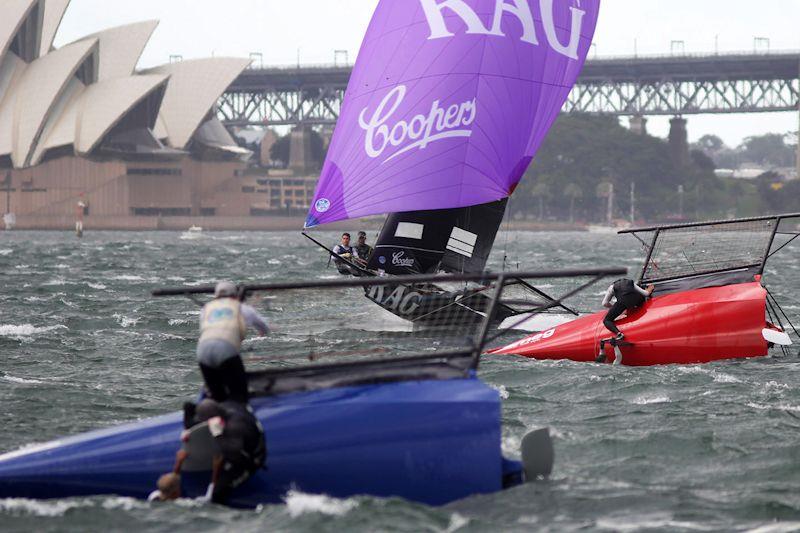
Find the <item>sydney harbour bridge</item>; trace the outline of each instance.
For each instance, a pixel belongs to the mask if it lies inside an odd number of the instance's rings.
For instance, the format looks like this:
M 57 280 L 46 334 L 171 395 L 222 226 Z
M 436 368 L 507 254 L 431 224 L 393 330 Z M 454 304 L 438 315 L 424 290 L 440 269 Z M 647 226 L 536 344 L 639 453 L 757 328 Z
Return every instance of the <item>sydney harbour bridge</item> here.
M 644 130 L 647 116 L 666 115 L 677 117 L 672 121 L 673 134 L 686 139 L 686 115 L 717 113 L 756 113 L 800 110 L 800 52 L 772 52 L 764 53 L 650 56 L 588 59 L 563 111 L 630 116 L 632 129 Z M 229 88 L 218 104 L 219 117 L 228 125 L 314 126 L 335 124 L 351 71 L 351 66 L 323 66 L 248 68 Z

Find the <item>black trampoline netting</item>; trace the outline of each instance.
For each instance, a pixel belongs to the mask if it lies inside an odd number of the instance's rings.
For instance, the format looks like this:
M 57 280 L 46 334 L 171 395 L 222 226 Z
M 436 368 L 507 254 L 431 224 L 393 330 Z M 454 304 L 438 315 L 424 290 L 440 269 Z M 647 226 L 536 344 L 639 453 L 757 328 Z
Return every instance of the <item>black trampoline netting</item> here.
M 780 242 L 781 232 L 776 236 L 776 224 L 784 228 L 789 220 L 775 217 L 679 226 L 652 228 L 641 231 L 631 230 L 647 247 L 652 249 L 641 275 L 642 282 L 655 282 L 699 275 L 751 268 L 760 268 L 767 257 L 774 236 L 778 237 L 776 242 Z

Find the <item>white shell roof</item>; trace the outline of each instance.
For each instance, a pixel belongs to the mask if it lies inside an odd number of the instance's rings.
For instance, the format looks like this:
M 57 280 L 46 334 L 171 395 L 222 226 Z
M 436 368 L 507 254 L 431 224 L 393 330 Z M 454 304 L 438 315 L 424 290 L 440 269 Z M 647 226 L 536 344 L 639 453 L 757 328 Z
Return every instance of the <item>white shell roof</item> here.
M 205 117 L 225 90 L 250 63 L 250 59 L 234 58 L 209 58 L 205 59 L 189 60 L 161 66 L 144 71 L 149 74 L 170 74 L 170 81 L 165 94 L 156 128 L 156 135 L 160 138 L 166 137 L 170 146 L 179 149 L 184 149 Z
M 39 57 L 43 56 L 49 53 L 52 47 L 53 41 L 63 18 L 65 12 L 71 0 L 44 0 L 44 14 L 42 20 L 41 37 L 39 51 Z
M 17 32 L 20 26 L 27 16 L 30 10 L 36 2 L 36 0 L 0 0 L 0 59 L 4 55 Z
M 77 105 L 86 87 L 77 77 L 72 77 L 57 102 L 51 111 L 40 136 L 40 140 L 36 143 L 30 163 L 32 165 L 38 164 L 45 151 L 50 148 L 72 144 L 75 137 L 75 125 L 77 117 Z
M 37 164 L 47 150 L 61 146 L 74 144 L 76 154 L 87 155 L 101 142 L 103 138 L 120 120 L 153 91 L 168 82 L 169 78 L 166 74 L 117 78 L 96 83 L 84 88 L 76 98 L 72 100 L 55 127 L 37 149 L 31 164 Z
M 83 103 L 86 104 L 79 115 L 76 142 L 76 152 L 83 155 L 88 154 L 117 123 L 133 108 L 155 90 L 169 81 L 169 75 L 143 75 L 139 76 L 109 80 L 89 86 L 84 94 Z
M 50 112 L 73 75 L 85 60 L 92 54 L 97 52 L 97 38 L 75 43 L 54 51 L 38 59 L 30 64 L 19 81 L 12 89 L 16 94 L 12 131 L 12 161 L 16 167 L 27 166 L 30 158 Z
M 14 105 L 15 99 L 15 89 L 19 80 L 27 67 L 27 65 L 13 53 L 9 53 L 4 57 L 0 59 L 0 74 L 3 78 L 3 87 L 0 87 L 0 156 L 6 155 L 10 154 L 12 150 Z
M 158 21 L 150 20 L 108 29 L 86 37 L 80 40 L 96 38 L 100 41 L 100 51 L 98 73 L 98 81 L 121 77 L 127 77 L 132 75 L 147 43 L 158 25 Z

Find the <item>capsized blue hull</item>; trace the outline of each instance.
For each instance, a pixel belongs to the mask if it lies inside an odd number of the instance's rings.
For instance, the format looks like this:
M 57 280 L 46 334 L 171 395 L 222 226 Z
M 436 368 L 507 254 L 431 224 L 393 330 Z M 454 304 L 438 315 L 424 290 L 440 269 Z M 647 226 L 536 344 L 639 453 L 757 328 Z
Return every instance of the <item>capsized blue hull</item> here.
M 234 492 L 230 504 L 241 507 L 280 501 L 289 489 L 346 497 L 354 495 L 397 496 L 429 504 L 441 504 L 475 494 L 499 491 L 505 480 L 522 477 L 520 463 L 504 460 L 501 453 L 501 403 L 497 392 L 476 378 L 425 380 L 342 387 L 253 398 L 252 405 L 265 429 L 268 452 L 267 466 Z M 176 413 L 71 437 L 0 456 L 0 497 L 56 498 L 110 493 L 144 499 L 153 489 L 160 474 L 171 471 L 182 428 L 182 415 Z M 195 497 L 204 494 L 210 476 L 206 473 L 183 474 L 184 496 Z

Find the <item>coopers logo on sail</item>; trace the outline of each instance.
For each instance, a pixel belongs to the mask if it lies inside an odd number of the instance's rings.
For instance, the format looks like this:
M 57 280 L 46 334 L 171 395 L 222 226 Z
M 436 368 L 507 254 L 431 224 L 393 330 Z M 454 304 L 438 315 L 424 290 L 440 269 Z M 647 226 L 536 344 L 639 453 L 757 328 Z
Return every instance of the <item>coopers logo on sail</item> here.
M 399 148 L 382 162 L 384 163 L 414 149 L 424 149 L 435 141 L 472 135 L 471 125 L 475 122 L 477 111 L 476 99 L 442 105 L 439 99 L 434 100 L 427 114 L 419 114 L 408 120 L 391 120 L 402 105 L 408 90 L 405 85 L 398 85 L 386 94 L 373 112 L 366 106 L 359 115 L 359 125 L 365 132 L 365 152 L 371 158 L 379 158 L 390 147 Z M 579 9 L 581 0 L 572 0 L 570 33 L 568 42 L 564 44 L 559 40 L 554 13 L 554 0 L 496 0 L 491 26 L 487 27 L 466 0 L 419 0 L 430 29 L 429 40 L 455 37 L 447 25 L 446 12 L 454 14 L 464 23 L 458 27 L 466 27 L 466 33 L 506 37 L 503 31 L 503 20 L 506 15 L 515 17 L 522 26 L 521 41 L 536 46 L 540 46 L 531 5 L 538 5 L 547 43 L 555 52 L 577 61 L 580 36 L 585 11 Z
M 383 161 L 385 162 L 416 148 L 423 149 L 433 142 L 447 138 L 471 136 L 472 132 L 468 127 L 474 122 L 476 115 L 476 99 L 440 108 L 440 100 L 434 100 L 427 115 L 420 113 L 408 121 L 400 120 L 389 125 L 391 118 L 403 102 L 408 88 L 404 85 L 399 85 L 390 91 L 377 107 L 369 120 L 366 119 L 368 108 L 364 108 L 359 117 L 359 125 L 366 131 L 365 150 L 369 157 L 378 158 L 390 146 L 404 146 Z

